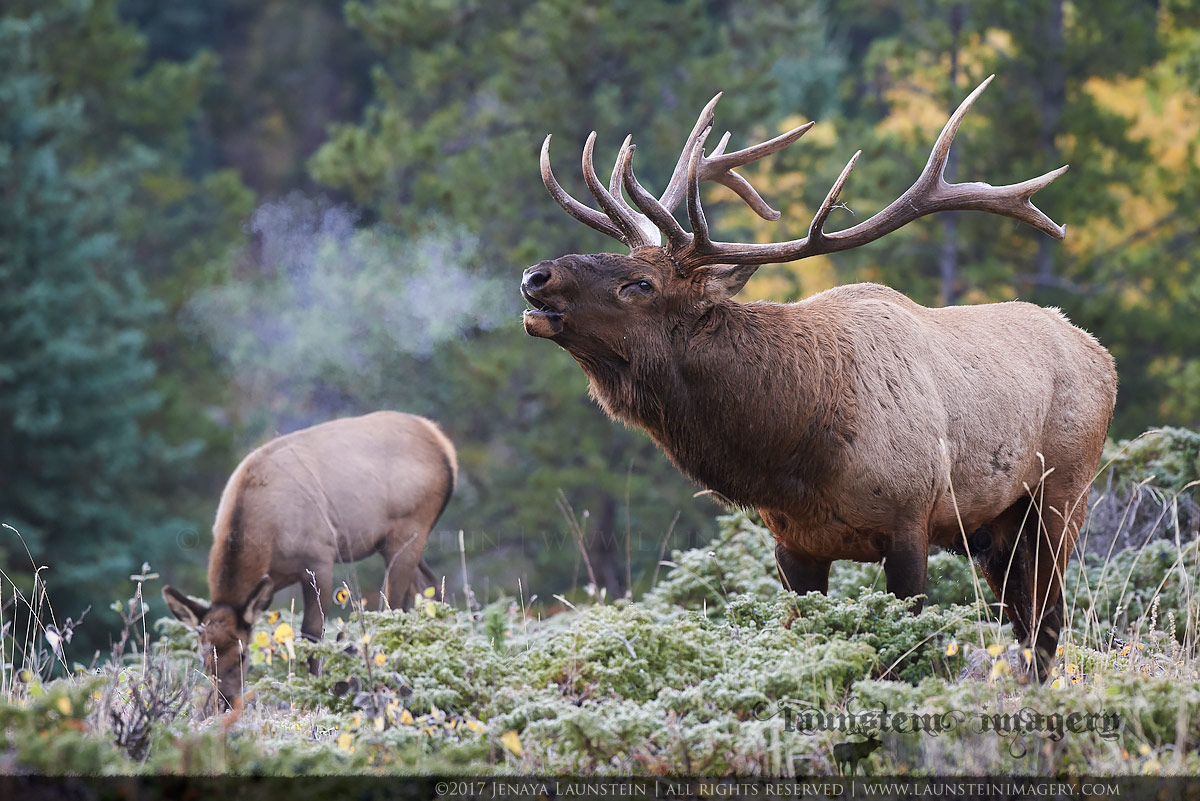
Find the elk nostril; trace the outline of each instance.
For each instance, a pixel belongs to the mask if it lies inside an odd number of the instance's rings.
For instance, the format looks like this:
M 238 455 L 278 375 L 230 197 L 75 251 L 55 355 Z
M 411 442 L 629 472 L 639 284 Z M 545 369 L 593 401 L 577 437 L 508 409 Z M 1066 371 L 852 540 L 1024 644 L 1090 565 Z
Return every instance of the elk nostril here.
M 542 269 L 535 269 L 526 273 L 524 283 L 526 288 L 532 290 L 538 290 L 544 287 L 550 281 L 550 271 Z

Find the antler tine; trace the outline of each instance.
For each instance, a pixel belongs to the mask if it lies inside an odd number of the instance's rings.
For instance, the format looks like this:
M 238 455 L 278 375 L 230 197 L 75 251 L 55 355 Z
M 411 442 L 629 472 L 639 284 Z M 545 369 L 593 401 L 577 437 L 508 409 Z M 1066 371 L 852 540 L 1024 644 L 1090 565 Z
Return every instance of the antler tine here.
M 623 208 L 608 191 L 598 177 L 594 165 L 594 151 L 596 132 L 592 131 L 586 140 L 583 151 L 582 166 L 585 182 L 601 209 L 622 233 L 621 240 L 632 249 L 649 244 L 630 212 Z
M 551 168 L 549 154 L 550 134 L 544 140 L 540 156 L 540 167 L 543 183 L 556 202 L 573 217 L 597 231 L 620 241 L 624 241 L 623 233 L 604 215 L 578 201 L 565 191 L 557 181 Z
M 622 180 L 636 147 L 632 143 L 632 136 L 628 135 L 624 141 L 618 154 L 609 183 L 609 192 L 617 203 L 623 208 L 647 244 L 656 246 L 661 244 L 661 237 L 660 227 L 645 215 L 631 207 L 626 201 L 622 192 Z
M 816 214 L 807 236 L 802 239 L 773 244 L 696 242 L 674 256 L 685 270 L 706 264 L 719 263 L 749 265 L 791 261 L 816 255 L 850 249 L 875 240 L 922 216 L 940 211 L 979 210 L 1014 218 L 1058 239 L 1065 237 L 1065 227 L 1056 224 L 1032 204 L 1031 196 L 1066 171 L 1066 166 L 1021 183 L 998 187 L 983 183 L 949 184 L 944 180 L 943 171 L 953 139 L 966 112 L 991 81 L 993 76 L 987 79 L 964 100 L 947 122 L 935 143 L 925 167 L 911 187 L 885 208 L 864 222 L 842 231 L 828 234 L 823 232 L 823 225 L 859 154 L 854 157 L 842 172 Z
M 692 230 L 691 250 L 700 253 L 707 253 L 712 244 L 707 224 L 700 200 L 699 186 L 700 180 L 700 162 L 703 156 L 703 145 L 712 129 L 710 124 L 695 141 L 691 150 L 688 168 L 687 195 L 687 211 Z
M 944 170 L 950 149 L 962 120 L 974 102 L 995 77 L 994 74 L 987 77 L 959 106 L 944 126 L 933 147 L 926 165 L 916 183 L 920 183 L 924 180 L 944 183 Z
M 722 172 L 759 160 L 782 150 L 796 141 L 815 125 L 815 120 L 804 124 L 764 142 L 730 153 L 721 155 L 721 149 L 716 150 L 713 155 L 707 158 L 704 167 L 704 177 L 708 178 Z M 727 133 L 726 138 L 722 140 L 722 145 L 729 138 Z
M 632 156 L 636 146 L 630 145 L 630 158 L 624 159 L 623 174 L 624 185 L 634 203 L 667 238 L 669 249 L 676 250 L 686 247 L 691 238 L 668 210 L 651 194 L 640 185 L 634 174 L 632 164 Z
M 674 210 L 686 194 L 692 145 L 713 124 L 715 107 L 724 93 L 719 91 L 703 108 L 685 143 L 667 186 L 658 201 L 669 211 Z
M 710 160 L 724 153 L 727 145 L 731 137 L 731 131 L 726 131 L 717 145 L 714 149 L 711 157 L 709 157 Z
M 609 180 L 608 189 L 609 193 L 615 198 L 621 200 L 621 183 L 623 172 L 622 159 L 626 156 L 626 151 L 632 147 L 632 135 L 630 134 L 625 138 L 619 151 Z
M 770 140 L 732 153 L 722 155 L 724 145 L 728 140 L 728 132 L 712 156 L 702 159 L 700 180 L 713 180 L 731 189 L 762 218 L 771 221 L 779 220 L 782 214 L 767 204 L 754 187 L 733 169 L 776 153 L 795 142 L 816 124 L 810 121 Z
M 807 237 L 812 243 L 824 238 L 823 226 L 839 195 L 850 173 L 863 151 L 859 150 L 851 158 L 829 191 L 826 197 L 811 221 Z

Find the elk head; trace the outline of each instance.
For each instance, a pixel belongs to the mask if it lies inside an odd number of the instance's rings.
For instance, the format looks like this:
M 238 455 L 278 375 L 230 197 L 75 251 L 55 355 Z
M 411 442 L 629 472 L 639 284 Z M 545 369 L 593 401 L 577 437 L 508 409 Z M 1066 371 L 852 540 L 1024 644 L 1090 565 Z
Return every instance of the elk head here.
M 541 150 L 541 176 L 554 200 L 576 219 L 630 247 L 630 254 L 570 255 L 537 264 L 524 272 L 521 290 L 530 307 L 523 316 L 528 334 L 552 339 L 569 351 L 586 369 L 598 359 L 628 360 L 628 348 L 655 332 L 687 332 L 707 309 L 732 299 L 761 264 L 786 262 L 852 248 L 871 242 L 928 213 L 951 210 L 980 210 L 1013 217 L 1061 240 L 1066 231 L 1030 203 L 1030 196 L 1066 171 L 1066 166 L 1020 184 L 996 187 L 981 183 L 947 184 L 942 173 L 960 121 L 994 75 L 973 91 L 946 123 L 920 176 L 906 192 L 868 220 L 840 232 L 826 233 L 823 227 L 861 150 L 852 157 L 817 210 L 803 239 L 771 244 L 717 242 L 711 238 L 700 200 L 699 183 L 712 180 L 731 188 L 763 219 L 777 220 L 780 216 L 735 169 L 774 153 L 798 140 L 814 123 L 803 125 L 768 141 L 727 154 L 728 132 L 709 156 L 703 146 L 713 127 L 713 110 L 721 94 L 706 105 L 685 144 L 665 191 L 657 199 L 639 184 L 633 170 L 634 145 L 626 138 L 606 187 L 597 176 L 593 161 L 594 131 L 584 146 L 582 164 L 584 178 L 602 213 L 580 203 L 562 189 L 550 168 L 548 135 Z M 671 212 L 684 199 L 691 231 L 685 231 Z
M 274 593 L 274 587 L 270 578 L 265 574 L 241 604 L 214 603 L 210 606 L 194 600 L 168 585 L 163 588 L 164 601 L 174 617 L 195 630 L 199 637 L 200 653 L 207 674 L 215 679 L 216 705 L 218 712 L 227 709 L 243 692 L 252 627 L 269 605 Z M 206 710 L 211 710 L 214 698 L 211 694 L 205 705 Z

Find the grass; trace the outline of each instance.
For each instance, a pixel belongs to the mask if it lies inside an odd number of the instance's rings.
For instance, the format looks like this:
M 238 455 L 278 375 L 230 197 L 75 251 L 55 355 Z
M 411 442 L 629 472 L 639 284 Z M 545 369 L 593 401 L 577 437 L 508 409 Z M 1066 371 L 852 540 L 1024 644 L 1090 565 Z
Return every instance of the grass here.
M 6 574 L 0 595 L 13 597 L 2 622 L 5 671 L 0 676 L 0 772 L 251 774 L 447 774 L 772 775 L 837 774 L 838 753 L 874 734 L 883 744 L 865 754 L 862 767 L 875 774 L 1200 774 L 1200 593 L 1200 544 L 1180 527 L 1179 509 L 1194 493 L 1181 467 L 1176 486 L 1143 498 L 1144 483 L 1124 496 L 1158 504 L 1157 521 L 1134 547 L 1091 549 L 1072 561 L 1066 578 L 1067 620 L 1055 676 L 1045 685 L 1030 684 L 1018 668 L 1025 657 L 965 559 L 941 552 L 931 557 L 928 604 L 919 615 L 883 591 L 880 566 L 837 563 L 828 596 L 795 596 L 779 590 L 770 535 L 754 518 L 739 514 L 722 518 L 720 536 L 704 548 L 675 552 L 663 561 L 660 581 L 640 599 L 607 601 L 601 596 L 544 619 L 527 605 L 525 587 L 480 609 L 454 608 L 423 597 L 412 611 L 366 612 L 351 594 L 348 618 L 331 620 L 323 643 L 300 642 L 295 610 L 281 610 L 260 620 L 251 646 L 250 704 L 238 712 L 203 720 L 196 700 L 207 691 L 191 632 L 172 619 L 148 621 L 141 597 L 159 590 L 148 566 L 130 579 L 130 597 L 117 604 L 125 630 L 105 659 L 77 666 L 56 646 L 75 623 L 56 621 L 35 571 L 32 594 L 20 594 Z M 883 710 L 901 722 L 943 723 L 936 732 L 897 731 L 880 723 Z M 1145 466 L 1126 461 L 1120 484 L 1140 483 Z M 1169 442 L 1163 446 L 1173 465 L 1185 465 L 1190 453 Z M 323 675 L 309 676 L 303 665 L 312 654 L 322 658 Z M 838 725 L 808 726 L 816 712 Z

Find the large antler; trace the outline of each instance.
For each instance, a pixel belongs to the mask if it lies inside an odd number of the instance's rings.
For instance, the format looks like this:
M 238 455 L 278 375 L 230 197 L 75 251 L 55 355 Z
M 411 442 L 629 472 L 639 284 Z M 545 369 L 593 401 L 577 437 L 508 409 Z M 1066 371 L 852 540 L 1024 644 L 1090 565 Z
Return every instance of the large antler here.
M 660 243 L 653 227 L 665 235 L 669 251 L 683 273 L 710 263 L 756 265 L 785 262 L 857 247 L 881 237 L 922 216 L 947 210 L 981 210 L 1014 218 L 1060 240 L 1066 231 L 1033 205 L 1030 196 L 1067 171 L 1067 166 L 1018 184 L 995 187 L 985 183 L 949 184 L 943 174 L 950 147 L 964 115 L 995 76 L 990 76 L 960 104 L 939 135 L 924 170 L 910 188 L 888 206 L 864 222 L 840 232 L 827 233 L 822 229 L 861 151 L 852 156 L 813 217 L 807 235 L 802 239 L 770 244 L 713 242 L 700 201 L 699 184 L 709 179 L 733 188 L 763 219 L 778 220 L 780 213 L 770 208 L 747 181 L 731 170 L 781 150 L 795 141 L 814 124 L 803 125 L 769 141 L 729 154 L 722 154 L 730 134 L 724 136 L 711 157 L 702 151 L 712 127 L 712 112 L 720 94 L 706 106 L 687 141 L 668 186 L 658 200 L 639 184 L 631 167 L 634 148 L 629 139 L 623 144 L 608 190 L 601 186 L 590 163 L 594 134 L 589 139 L 584 152 L 584 178 L 606 214 L 600 214 L 570 197 L 555 181 L 549 167 L 548 136 L 542 150 L 542 176 L 550 192 L 568 212 L 585 223 L 635 248 Z M 686 232 L 670 213 L 685 196 L 692 233 Z M 619 189 L 622 184 L 641 214 L 627 205 Z
M 635 147 L 628 136 L 618 155 L 608 186 L 603 186 L 596 173 L 593 156 L 596 133 L 592 131 L 583 149 L 582 168 L 586 184 L 603 212 L 599 212 L 574 199 L 558 183 L 550 166 L 549 153 L 550 135 L 545 138 L 541 151 L 540 164 L 543 181 L 553 198 L 573 217 L 595 229 L 624 243 L 632 249 L 660 245 L 660 232 L 666 235 L 671 245 L 683 246 L 684 242 L 678 235 L 688 236 L 671 217 L 671 212 L 685 196 L 692 182 L 715 181 L 732 189 L 760 216 L 768 220 L 777 220 L 781 217 L 735 169 L 779 151 L 800 138 L 814 123 L 805 124 L 763 143 L 728 154 L 723 152 L 731 134 L 726 133 L 711 156 L 705 156 L 698 146 L 702 144 L 713 124 L 713 111 L 722 94 L 718 93 L 703 109 L 685 144 L 667 187 L 647 213 L 642 203 L 637 204 L 645 213 L 638 212 L 626 202 L 621 191 L 622 181 L 628 187 L 627 175 Z M 649 196 L 639 185 L 637 191 Z M 693 166 L 693 155 L 698 153 Z

